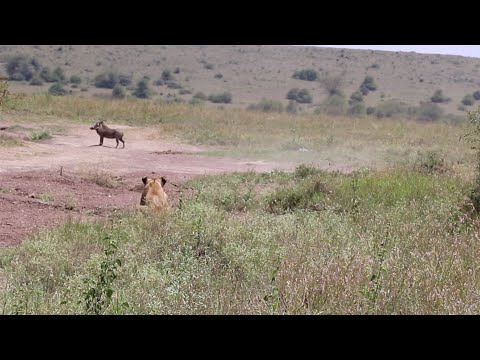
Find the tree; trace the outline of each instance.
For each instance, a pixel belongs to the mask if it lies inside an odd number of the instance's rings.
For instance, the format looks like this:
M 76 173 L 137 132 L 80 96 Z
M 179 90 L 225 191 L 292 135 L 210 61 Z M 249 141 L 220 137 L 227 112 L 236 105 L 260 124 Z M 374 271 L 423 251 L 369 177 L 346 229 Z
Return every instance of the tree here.
M 132 94 L 137 97 L 140 98 L 149 98 L 151 95 L 151 91 L 148 84 L 149 80 L 145 78 L 144 78 L 138 82 L 137 85 L 136 89 L 134 90 Z

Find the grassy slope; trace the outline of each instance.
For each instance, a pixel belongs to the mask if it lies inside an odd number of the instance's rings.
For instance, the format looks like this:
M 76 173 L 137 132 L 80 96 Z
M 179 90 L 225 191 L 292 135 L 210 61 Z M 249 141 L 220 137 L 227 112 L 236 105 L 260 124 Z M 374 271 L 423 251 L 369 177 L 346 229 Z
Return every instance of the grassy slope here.
M 375 106 L 380 102 L 382 93 L 386 98 L 394 97 L 413 105 L 430 98 L 436 89 L 442 89 L 445 95 L 453 99 L 450 103 L 441 105 L 447 113 L 462 114 L 456 109 L 462 98 L 480 88 L 480 59 L 454 56 L 374 51 L 286 46 L 206 45 L 184 46 L 160 45 L 156 46 L 134 45 L 123 46 L 49 45 L 26 46 L 22 45 L 5 45 L 0 47 L 0 61 L 5 61 L 11 54 L 28 54 L 37 57 L 41 63 L 51 67 L 61 66 L 68 76 L 78 75 L 84 80 L 78 89 L 72 89 L 74 93 L 86 96 L 94 94 L 110 94 L 111 91 L 93 88 L 92 82 L 95 76 L 104 71 L 110 69 L 133 75 L 136 81 L 147 74 L 153 80 L 158 79 L 164 69 L 174 70 L 178 67 L 181 72 L 174 75 L 182 86 L 208 94 L 229 91 L 233 94 L 233 104 L 243 106 L 259 102 L 263 97 L 286 102 L 285 95 L 292 87 L 307 88 L 313 93 L 314 104 L 320 102 L 327 96 L 319 82 L 310 82 L 292 79 L 294 71 L 305 68 L 312 68 L 323 73 L 334 75 L 344 73 L 344 93 L 348 96 L 357 89 L 367 74 L 373 76 L 378 86 L 378 90 L 368 95 L 365 100 L 367 105 Z M 28 92 L 48 89 L 48 85 L 36 87 L 14 83 L 12 89 Z M 157 93 L 170 94 L 190 99 L 192 95 L 179 95 L 177 90 L 152 86 Z M 80 92 L 80 87 L 90 86 L 89 92 Z M 206 69 L 205 64 L 212 64 L 214 69 Z M 214 77 L 218 73 L 224 76 L 220 79 Z

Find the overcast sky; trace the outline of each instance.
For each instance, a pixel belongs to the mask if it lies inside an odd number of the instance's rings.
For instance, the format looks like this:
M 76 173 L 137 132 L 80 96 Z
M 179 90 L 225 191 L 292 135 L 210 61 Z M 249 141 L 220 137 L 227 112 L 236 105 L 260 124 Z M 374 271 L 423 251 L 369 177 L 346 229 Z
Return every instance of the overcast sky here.
M 393 51 L 413 51 L 419 53 L 438 54 L 457 55 L 473 57 L 477 57 L 480 58 L 480 45 L 309 45 L 309 46 L 332 47 L 339 48 L 362 49 Z

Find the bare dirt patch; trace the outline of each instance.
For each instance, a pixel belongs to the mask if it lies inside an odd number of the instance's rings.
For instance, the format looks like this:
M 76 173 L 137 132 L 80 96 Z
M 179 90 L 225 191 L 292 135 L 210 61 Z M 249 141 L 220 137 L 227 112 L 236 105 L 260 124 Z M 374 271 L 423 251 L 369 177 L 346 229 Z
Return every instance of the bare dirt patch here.
M 289 164 L 210 157 L 201 155 L 202 148 L 184 144 L 165 143 L 159 140 L 146 140 L 148 129 L 138 129 L 125 126 L 114 126 L 125 131 L 126 149 L 114 148 L 115 140 L 105 139 L 104 146 L 95 146 L 98 142 L 98 135 L 84 126 L 73 126 L 68 129 L 67 135 L 55 135 L 50 139 L 37 142 L 25 142 L 25 146 L 18 147 L 0 148 L 0 246 L 9 246 L 18 244 L 27 237 L 37 233 L 40 229 L 57 226 L 70 219 L 86 220 L 105 219 L 118 211 L 133 210 L 140 200 L 141 187 L 141 178 L 146 175 L 166 176 L 167 182 L 165 189 L 174 206 L 183 192 L 189 190 L 182 187 L 183 182 L 195 176 L 210 174 L 219 174 L 237 171 L 267 171 L 275 169 L 293 169 L 293 165 Z M 113 185 L 98 181 L 92 174 L 98 173 L 114 178 Z

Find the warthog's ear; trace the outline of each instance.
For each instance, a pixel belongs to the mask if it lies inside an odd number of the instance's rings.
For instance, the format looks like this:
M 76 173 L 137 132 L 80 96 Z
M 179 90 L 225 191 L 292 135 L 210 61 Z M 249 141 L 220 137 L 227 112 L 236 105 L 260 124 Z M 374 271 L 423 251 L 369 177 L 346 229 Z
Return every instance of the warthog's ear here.
M 164 186 L 167 181 L 166 180 L 164 177 L 161 177 L 161 181 L 162 187 Z
M 146 176 L 142 178 L 142 183 L 143 181 L 144 185 L 146 185 L 148 180 L 148 176 L 147 178 Z

